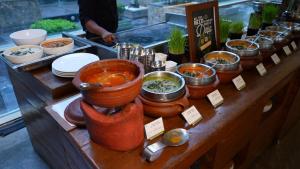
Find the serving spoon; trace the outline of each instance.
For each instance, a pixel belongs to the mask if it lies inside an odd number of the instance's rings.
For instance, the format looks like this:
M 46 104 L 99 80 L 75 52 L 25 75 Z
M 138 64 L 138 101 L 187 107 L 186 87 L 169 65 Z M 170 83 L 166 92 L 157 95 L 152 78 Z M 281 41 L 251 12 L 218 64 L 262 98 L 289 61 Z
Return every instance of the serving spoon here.
M 162 149 L 168 146 L 179 146 L 184 144 L 189 140 L 189 136 L 188 131 L 182 128 L 176 128 L 178 129 L 174 129 L 167 132 L 163 135 L 162 140 L 161 140 L 150 145 L 145 148 L 143 154 L 146 159 L 151 162 L 155 160 L 159 157 L 160 154 Z
M 260 37 L 260 35 L 256 35 L 258 36 L 252 41 L 251 42 L 249 46 L 248 45 L 246 49 L 248 50 L 248 48 L 252 46 Z
M 94 83 L 82 82 L 84 83 L 80 83 L 79 88 L 79 89 L 84 91 L 88 90 L 99 89 L 103 88 L 104 86 L 103 84 L 98 82 L 99 83 Z M 127 77 L 124 74 L 120 73 L 113 73 L 115 74 L 111 74 L 106 77 L 106 79 L 118 77 L 122 77 L 126 83 L 128 81 Z

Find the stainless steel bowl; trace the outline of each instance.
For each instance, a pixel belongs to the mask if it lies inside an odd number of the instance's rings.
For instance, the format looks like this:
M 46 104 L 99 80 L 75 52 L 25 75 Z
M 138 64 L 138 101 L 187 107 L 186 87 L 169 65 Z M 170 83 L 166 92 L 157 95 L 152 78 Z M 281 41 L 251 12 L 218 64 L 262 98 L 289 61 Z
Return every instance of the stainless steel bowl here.
M 194 85 L 196 86 L 203 85 L 207 85 L 213 83 L 216 79 L 216 70 L 214 69 L 207 65 L 198 63 L 184 63 L 186 64 L 182 64 L 178 66 L 177 67 L 176 72 L 182 76 L 185 80 L 186 83 L 190 85 Z M 211 75 L 209 76 L 204 77 L 200 78 L 188 76 L 184 74 L 181 70 L 186 68 L 190 69 L 194 69 L 198 67 L 200 67 L 205 70 L 210 69 L 210 70 L 206 73 L 211 73 Z
M 226 47 L 227 51 L 233 52 L 241 57 L 248 57 L 257 56 L 259 53 L 259 44 L 255 43 L 253 43 L 251 41 L 242 39 L 233 39 L 235 40 L 230 40 L 226 42 Z M 253 48 L 244 49 L 240 50 L 234 47 L 235 46 L 242 45 L 248 47 L 251 43 L 253 44 L 251 45 L 255 47 Z
M 289 22 L 279 22 L 278 24 L 283 27 L 292 31 L 296 32 L 300 31 L 300 24 L 299 23 Z
M 175 91 L 167 93 L 166 92 L 162 93 L 155 92 L 147 90 L 144 86 L 142 88 L 141 95 L 145 98 L 152 101 L 157 102 L 170 102 L 176 100 L 180 98 L 184 95 L 186 91 L 185 86 L 185 82 L 184 78 L 177 74 L 172 72 L 164 71 L 154 71 L 156 72 L 152 72 L 145 75 L 143 81 L 145 82 L 150 79 L 157 78 L 164 78 L 166 77 L 175 81 L 179 83 L 179 87 Z
M 259 30 L 259 35 L 262 37 L 266 37 L 272 39 L 274 43 L 280 43 L 284 41 L 288 36 L 289 32 L 283 32 L 275 31 L 265 30 L 261 30 L 260 32 Z
M 261 37 L 256 41 L 259 45 L 259 49 L 264 50 L 272 49 L 274 42 L 272 39 L 265 37 Z M 252 37 L 246 37 L 246 39 L 251 41 L 255 40 L 256 36 Z
M 216 64 L 214 68 L 217 70 L 223 71 L 226 70 L 234 70 L 238 69 L 240 62 L 240 57 L 236 54 L 231 52 L 225 51 L 214 51 L 205 55 L 204 58 L 205 64 L 210 65 L 208 66 L 212 66 L 215 64 L 216 60 L 221 59 L 225 60 L 231 63 L 226 64 L 222 64 L 220 63 Z

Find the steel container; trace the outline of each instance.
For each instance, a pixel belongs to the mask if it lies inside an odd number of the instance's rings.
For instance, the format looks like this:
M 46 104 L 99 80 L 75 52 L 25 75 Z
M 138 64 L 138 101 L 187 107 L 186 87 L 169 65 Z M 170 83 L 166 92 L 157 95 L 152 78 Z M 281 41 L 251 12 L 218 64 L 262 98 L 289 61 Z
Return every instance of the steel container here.
M 221 64 L 219 63 L 214 66 L 215 69 L 218 70 L 222 71 L 227 70 L 237 70 L 239 66 L 240 62 L 240 57 L 236 54 L 231 52 L 225 51 L 214 51 L 205 55 L 204 58 L 205 64 L 210 65 L 208 66 L 213 66 L 215 63 L 216 59 L 222 59 L 230 62 L 232 63 L 226 64 Z
M 259 53 L 259 44 L 258 44 L 254 42 L 252 43 L 251 41 L 242 39 L 233 39 L 235 40 L 230 40 L 226 42 L 226 47 L 227 51 L 232 52 L 240 56 L 241 57 L 248 57 L 257 56 Z M 253 50 L 252 48 L 244 49 L 240 50 L 232 46 L 238 45 L 239 44 L 244 44 L 245 46 L 249 46 L 251 44 L 255 47 Z

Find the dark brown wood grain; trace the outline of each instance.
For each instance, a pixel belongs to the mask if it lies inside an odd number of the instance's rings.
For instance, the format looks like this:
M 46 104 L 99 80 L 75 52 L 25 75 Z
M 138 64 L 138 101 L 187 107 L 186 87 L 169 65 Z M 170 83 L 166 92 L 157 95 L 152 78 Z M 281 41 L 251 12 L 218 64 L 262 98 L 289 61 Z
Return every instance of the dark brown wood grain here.
M 209 168 L 220 169 L 225 168 L 232 160 L 238 168 L 246 168 L 252 161 L 260 153 L 282 133 L 286 133 L 299 117 L 300 98 L 298 93 L 299 85 L 299 78 L 300 58 L 300 50 L 289 57 L 281 57 L 282 63 L 268 67 L 268 73 L 262 78 L 255 69 L 244 71 L 242 75 L 247 84 L 246 88 L 241 91 L 237 91 L 232 83 L 220 85 L 218 88 L 225 100 L 221 106 L 214 109 L 206 98 L 202 99 L 190 99 L 191 105 L 195 105 L 204 118 L 196 126 L 188 126 L 181 116 L 163 118 L 166 130 L 181 127 L 188 129 L 190 134 L 190 139 L 188 143 L 179 147 L 166 148 L 158 159 L 152 163 L 146 162 L 141 155 L 143 146 L 129 152 L 117 152 L 96 144 L 91 141 L 87 130 L 78 128 L 65 130 L 61 123 L 51 114 L 55 113 L 48 107 L 69 96 L 75 91 L 65 91 L 66 86 L 70 84 L 71 80 L 53 77 L 49 68 L 44 68 L 28 73 L 16 72 L 8 68 L 23 116 L 34 148 L 52 168 L 62 168 L 66 169 L 77 168 L 126 169 L 131 168 L 158 169 L 162 168 L 179 169 L 189 168 L 197 159 L 203 159 Z M 274 102 L 274 109 L 266 114 L 261 112 L 263 107 L 270 97 L 281 98 Z M 155 119 L 145 116 L 145 124 Z M 145 142 L 145 146 L 158 140 L 159 138 L 150 142 Z

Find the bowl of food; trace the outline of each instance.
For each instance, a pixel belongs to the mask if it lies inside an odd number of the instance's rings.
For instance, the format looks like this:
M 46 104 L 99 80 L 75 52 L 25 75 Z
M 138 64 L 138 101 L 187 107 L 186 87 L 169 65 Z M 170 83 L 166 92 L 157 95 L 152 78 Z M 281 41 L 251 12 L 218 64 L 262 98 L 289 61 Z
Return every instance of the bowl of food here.
M 216 73 L 215 69 L 211 68 L 210 66 L 198 63 L 185 63 L 178 66 L 176 72 L 182 76 L 185 80 L 188 85 L 196 85 L 194 86 L 203 85 L 207 85 L 213 83 L 216 79 Z
M 185 82 L 183 78 L 177 74 L 172 72 L 164 71 L 157 71 L 146 74 L 145 76 L 144 76 L 142 89 L 141 94 L 141 96 L 151 101 L 158 102 L 170 102 L 178 99 L 182 97 L 185 93 Z
M 264 50 L 268 50 L 273 48 L 274 41 L 272 39 L 265 37 L 259 37 L 256 41 L 256 43 L 260 44 L 259 45 L 259 49 Z M 258 37 L 254 36 L 253 37 L 249 37 L 245 38 L 248 40 L 253 41 Z
M 11 48 L 6 50 L 3 54 L 7 59 L 13 63 L 17 64 L 21 64 L 27 62 L 28 62 L 41 58 L 43 55 L 43 50 L 40 46 L 32 45 L 21 45 L 23 46 L 19 46 Z
M 89 64 L 80 69 L 76 74 L 74 79 L 72 81 L 76 88 L 78 88 L 82 94 L 85 101 L 90 104 L 102 107 L 110 108 L 122 106 L 127 104 L 131 102 L 139 95 L 143 82 L 144 70 L 142 64 L 137 62 L 133 61 L 118 59 L 107 59 L 105 60 L 97 61 Z
M 240 57 L 236 54 L 231 52 L 225 51 L 214 51 L 205 55 L 204 58 L 205 64 L 209 65 L 210 66 L 215 66 L 213 67 L 217 70 L 223 71 L 228 70 L 234 70 L 238 69 L 240 61 Z
M 38 45 L 46 39 L 47 35 L 47 31 L 46 31 L 42 29 L 25 29 L 27 30 L 23 30 L 11 33 L 10 36 L 10 37 L 15 44 L 18 45 Z
M 283 27 L 287 29 L 295 32 L 299 32 L 300 30 L 300 24 L 299 23 L 289 22 L 279 22 L 278 24 Z
M 288 32 L 271 31 L 269 30 L 261 30 L 260 32 L 259 30 L 259 35 L 262 37 L 266 37 L 271 39 L 275 42 L 273 43 L 280 43 L 284 41 L 287 37 L 288 36 Z
M 265 30 L 274 31 L 282 32 L 290 30 L 288 28 L 281 26 L 271 25 L 273 26 L 267 26 L 265 29 Z
M 40 46 L 43 47 L 45 53 L 49 55 L 53 55 L 62 54 L 66 53 L 72 50 L 74 46 L 74 40 L 71 38 L 59 38 L 55 39 L 52 39 L 42 42 Z
M 240 39 L 233 39 L 235 40 L 230 40 L 226 42 L 226 47 L 227 51 L 233 52 L 241 57 L 248 57 L 257 56 L 259 53 L 259 44 L 252 42 L 248 40 Z

